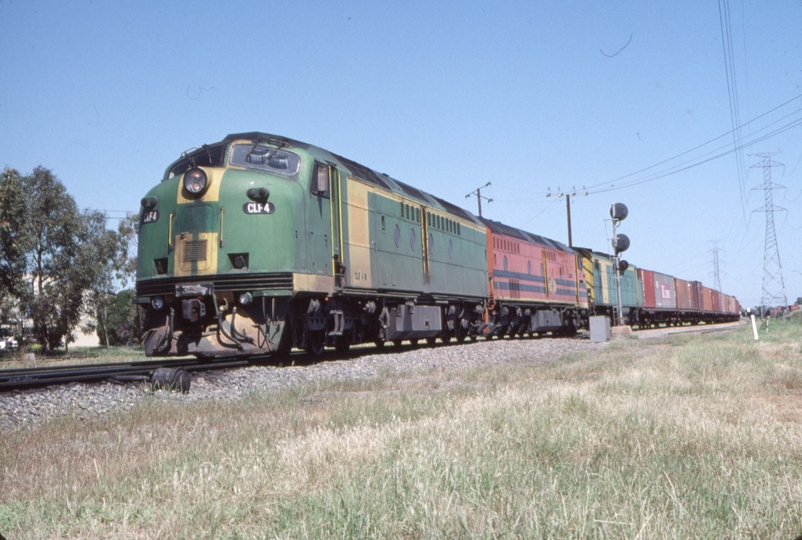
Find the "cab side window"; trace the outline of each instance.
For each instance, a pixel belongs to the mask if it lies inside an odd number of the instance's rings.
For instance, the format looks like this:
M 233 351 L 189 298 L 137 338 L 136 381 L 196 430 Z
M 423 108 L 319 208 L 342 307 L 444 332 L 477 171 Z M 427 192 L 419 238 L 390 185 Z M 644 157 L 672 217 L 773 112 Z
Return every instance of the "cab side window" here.
M 316 195 L 328 198 L 330 191 L 330 167 L 316 161 L 311 180 L 311 192 Z

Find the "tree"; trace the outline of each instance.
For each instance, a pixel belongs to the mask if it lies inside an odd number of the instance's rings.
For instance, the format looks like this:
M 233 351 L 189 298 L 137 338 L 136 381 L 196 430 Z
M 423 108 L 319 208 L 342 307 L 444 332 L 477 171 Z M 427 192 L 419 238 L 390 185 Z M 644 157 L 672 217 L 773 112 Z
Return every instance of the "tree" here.
M 120 297 L 113 292 L 115 288 L 124 287 L 133 280 L 136 269 L 136 247 L 138 215 L 129 215 L 120 222 L 116 232 L 105 229 L 106 216 L 98 212 L 86 216 L 89 224 L 93 231 L 93 240 L 84 251 L 89 254 L 87 264 L 93 266 L 93 280 L 87 291 L 84 304 L 84 313 L 89 318 L 82 326 L 82 330 L 89 332 L 97 332 L 101 342 L 105 342 L 106 348 L 118 343 L 123 338 L 118 338 L 121 313 L 125 312 L 130 319 L 127 324 L 129 333 L 138 327 L 137 313 L 132 303 L 133 294 L 126 296 L 129 306 L 124 310 L 120 305 Z M 139 333 L 132 337 L 125 337 L 125 343 L 138 340 Z
M 31 249 L 28 254 L 28 271 L 32 280 L 32 287 L 23 292 L 21 299 L 26 311 L 32 321 L 34 336 L 48 354 L 65 339 L 68 345 L 71 338 L 70 332 L 79 322 L 84 293 L 96 279 L 99 235 L 101 234 L 100 217 L 90 212 L 84 215 L 80 214 L 73 198 L 69 195 L 61 182 L 49 170 L 39 166 L 25 179 L 25 189 L 31 229 Z
M 10 298 L 17 298 L 25 287 L 26 253 L 29 247 L 29 238 L 28 213 L 24 191 L 23 180 L 17 171 L 7 167 L 3 171 L 0 181 L 0 304 L 5 304 Z M 3 309 L 1 317 L 7 318 L 7 310 Z
M 139 225 L 139 214 L 130 214 L 120 221 L 117 231 L 120 238 L 120 245 L 118 267 L 118 278 L 124 287 L 135 280 L 137 265 L 138 233 Z
M 135 295 L 134 291 L 127 289 L 109 297 L 109 301 L 103 304 L 103 314 L 96 314 L 94 321 L 103 321 L 103 325 L 97 324 L 94 328 L 100 341 L 107 343 L 107 349 L 110 345 L 123 346 L 137 344 L 141 333 L 139 321 L 133 299 Z M 97 306 L 99 310 L 102 306 Z
M 107 230 L 105 226 L 107 218 L 105 214 L 98 211 L 86 211 L 83 216 L 86 233 L 84 242 L 79 251 L 82 266 L 87 270 L 89 277 L 87 281 L 83 305 L 83 312 L 91 318 L 82 327 L 85 331 L 93 331 L 102 329 L 102 334 L 106 339 L 106 349 L 110 347 L 107 327 L 109 310 L 115 299 L 114 287 L 115 277 L 121 276 L 120 269 L 124 262 L 124 256 L 120 254 L 123 248 L 119 235 L 115 231 Z

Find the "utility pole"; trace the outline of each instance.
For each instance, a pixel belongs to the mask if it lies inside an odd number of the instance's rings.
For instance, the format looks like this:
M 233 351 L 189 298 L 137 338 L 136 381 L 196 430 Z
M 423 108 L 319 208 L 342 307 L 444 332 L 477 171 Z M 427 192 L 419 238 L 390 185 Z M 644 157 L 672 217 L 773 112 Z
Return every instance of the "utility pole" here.
M 484 198 L 489 204 L 493 200 L 481 195 L 481 189 L 483 189 L 490 186 L 492 182 L 488 182 L 488 183 L 480 187 L 466 195 L 465 198 L 469 198 L 474 195 L 476 195 L 478 204 L 478 215 L 481 219 L 482 215 L 482 205 L 481 200 Z
M 750 168 L 762 167 L 764 172 L 764 182 L 762 188 L 758 187 L 752 189 L 764 189 L 765 205 L 757 211 L 766 213 L 766 225 L 761 305 L 765 308 L 773 305 L 787 307 L 788 305 L 774 222 L 774 210 L 784 211 L 786 209 L 773 205 L 773 190 L 785 187 L 773 183 L 771 177 L 771 167 L 784 165 L 771 160 L 773 153 L 753 154 L 762 159 L 762 163 L 754 165 Z
M 582 196 L 587 196 L 588 194 L 584 185 L 582 189 L 584 193 L 577 193 L 575 185 L 571 194 L 562 194 L 559 188 L 557 195 L 552 195 L 550 188 L 546 196 L 549 197 L 555 196 L 559 198 L 566 196 L 567 223 L 568 235 L 568 247 L 572 247 L 572 236 L 571 213 L 570 205 L 571 195 L 575 197 Z

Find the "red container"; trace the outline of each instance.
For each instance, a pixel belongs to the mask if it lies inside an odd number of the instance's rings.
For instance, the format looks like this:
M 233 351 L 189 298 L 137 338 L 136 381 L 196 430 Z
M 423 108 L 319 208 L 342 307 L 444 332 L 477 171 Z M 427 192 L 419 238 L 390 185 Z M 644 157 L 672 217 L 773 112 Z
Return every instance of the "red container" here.
M 693 297 L 693 290 L 692 283 L 675 277 L 676 300 L 677 302 L 677 309 L 682 310 L 694 310 L 699 308 L 694 306 Z
M 654 272 L 649 270 L 638 268 L 638 274 L 642 289 L 642 304 L 644 309 L 653 309 L 656 307 L 655 298 Z
M 721 292 L 716 290 L 711 290 L 712 296 L 712 300 L 711 311 L 719 313 L 723 311 L 722 306 L 722 301 L 723 297 Z
M 703 293 L 703 285 L 699 281 L 695 281 L 691 283 L 692 294 L 691 297 L 693 309 L 698 310 L 704 310 Z
M 702 311 L 709 312 L 713 312 L 713 299 L 712 290 L 705 286 L 700 284 L 702 301 Z

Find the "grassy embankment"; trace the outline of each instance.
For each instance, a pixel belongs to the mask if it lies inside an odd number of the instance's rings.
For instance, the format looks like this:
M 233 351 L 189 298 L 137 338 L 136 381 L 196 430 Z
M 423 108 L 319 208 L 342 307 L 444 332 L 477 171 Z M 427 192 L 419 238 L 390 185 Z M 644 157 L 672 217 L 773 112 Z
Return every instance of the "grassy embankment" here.
M 171 538 L 194 537 L 235 538 L 479 538 L 794 538 L 802 529 L 802 322 L 773 323 L 769 334 L 754 342 L 748 327 L 726 335 L 673 336 L 665 340 L 615 342 L 593 357 L 577 355 L 556 359 L 549 366 L 513 366 L 384 376 L 368 382 L 334 382 L 252 397 L 244 402 L 181 404 L 167 396 L 155 396 L 135 411 L 82 424 L 65 418 L 31 431 L 3 436 L 0 442 L 0 531 L 9 538 Z
M 43 355 L 41 347 L 37 345 L 30 345 L 22 350 L 12 351 L 4 351 L 0 356 L 0 370 L 7 369 L 42 367 L 69 364 L 85 364 L 126 362 L 147 360 L 143 347 L 121 347 L 117 346 L 107 349 L 103 346 L 85 347 L 70 347 L 68 355 L 63 349 L 57 350 L 54 354 L 47 356 Z M 25 353 L 33 353 L 33 361 L 26 361 Z

